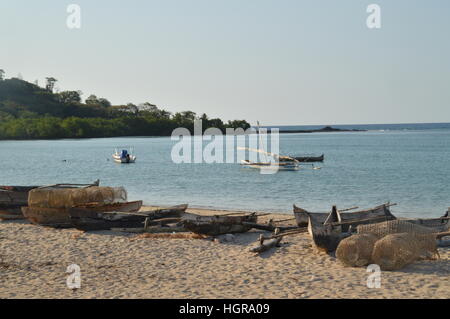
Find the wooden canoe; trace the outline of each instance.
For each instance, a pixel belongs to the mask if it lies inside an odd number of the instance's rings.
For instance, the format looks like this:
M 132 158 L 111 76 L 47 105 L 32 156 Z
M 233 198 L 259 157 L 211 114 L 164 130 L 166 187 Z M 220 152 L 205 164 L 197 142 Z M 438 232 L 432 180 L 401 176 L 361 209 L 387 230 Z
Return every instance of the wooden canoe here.
M 254 213 L 249 215 L 237 216 L 222 216 L 218 215 L 212 216 L 205 216 L 187 213 L 183 216 L 182 220 L 184 227 L 193 233 L 211 236 L 217 236 L 225 234 L 241 233 L 246 232 L 252 229 L 252 226 L 243 223 L 257 223 L 257 217 Z
M 71 224 L 76 228 L 84 231 L 105 230 L 116 229 L 139 228 L 144 227 L 145 222 L 160 219 L 158 218 L 169 219 L 173 222 L 179 221 L 179 218 L 173 218 L 177 216 L 180 218 L 187 208 L 187 205 L 181 205 L 173 207 L 144 212 L 129 212 L 113 210 L 108 211 L 104 211 L 82 208 L 72 208 L 68 209 Z
M 307 227 L 309 224 L 309 216 L 314 216 L 314 220 L 318 223 L 344 223 L 342 231 L 346 232 L 351 227 L 353 228 L 360 224 L 374 223 L 389 220 L 396 219 L 395 217 L 390 211 L 387 204 L 376 207 L 372 209 L 360 211 L 338 211 L 337 209 L 333 209 L 331 213 L 313 213 L 305 210 L 294 205 L 294 213 L 298 227 Z
M 25 219 L 20 208 L 27 205 L 28 199 L 28 192 L 40 186 L 0 186 L 0 220 L 10 220 Z
M 52 208 L 30 207 L 22 207 L 22 212 L 25 217 L 32 223 L 38 225 L 57 228 L 71 228 L 72 226 L 67 209 L 63 208 Z
M 342 224 L 342 231 L 347 232 L 351 227 L 355 232 L 358 225 L 366 224 L 370 224 L 397 219 L 390 211 L 387 204 L 376 207 L 372 209 L 360 211 L 350 212 L 341 212 L 337 211 L 338 218 L 338 222 Z
M 331 224 L 324 224 L 319 220 L 315 214 L 309 214 L 308 231 L 312 239 L 314 245 L 318 250 L 326 253 L 330 253 L 336 250 L 340 242 L 343 237 L 342 230 L 340 226 L 334 226 Z
M 314 157 L 309 156 L 303 157 L 293 157 L 299 162 L 307 163 L 316 162 L 323 162 L 324 160 L 324 154 L 320 155 L 322 156 Z
M 71 228 L 73 227 L 70 216 L 70 212 L 71 208 L 51 208 L 29 207 L 22 207 L 23 215 L 31 222 L 38 225 L 56 228 Z M 137 201 L 133 202 L 108 204 L 90 204 L 76 207 L 72 209 L 78 209 L 86 211 L 99 212 L 117 211 L 124 212 L 134 212 L 139 210 L 142 205 L 142 201 Z M 85 208 L 89 206 L 89 209 Z
M 29 192 L 34 189 L 39 188 L 49 187 L 66 188 L 70 188 L 84 186 L 98 186 L 101 181 L 98 180 L 91 184 L 60 184 L 49 186 L 0 186 L 0 220 L 15 220 L 26 219 L 22 212 L 21 208 L 27 206 L 28 202 Z
M 450 219 L 448 216 L 448 211 L 443 217 L 439 218 L 423 218 L 405 219 L 401 219 L 418 225 L 419 225 L 434 229 L 437 232 L 446 232 L 450 230 Z
M 293 209 L 297 225 L 300 227 L 307 227 L 309 224 L 309 216 L 312 215 L 314 216 L 314 220 L 319 223 L 324 224 L 330 216 L 331 219 L 328 221 L 332 222 L 336 222 L 339 220 L 338 219 L 337 215 L 330 215 L 330 212 L 324 213 L 316 213 L 310 212 L 295 205 L 293 205 Z

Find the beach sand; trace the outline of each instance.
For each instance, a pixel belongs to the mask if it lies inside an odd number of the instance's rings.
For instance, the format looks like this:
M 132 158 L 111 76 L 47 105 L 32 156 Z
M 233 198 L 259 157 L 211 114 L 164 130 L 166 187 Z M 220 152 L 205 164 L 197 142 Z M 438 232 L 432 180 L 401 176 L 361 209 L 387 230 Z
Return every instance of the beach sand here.
M 234 242 L 216 242 L 209 239 L 143 239 L 131 240 L 136 234 L 105 232 L 92 232 L 86 233 L 71 229 L 59 230 L 32 225 L 23 221 L 21 222 L 0 222 L 0 298 L 201 298 L 425 298 L 450 298 L 450 249 L 439 249 L 440 260 L 417 262 L 400 271 L 381 273 L 381 289 L 368 288 L 366 284 L 369 273 L 363 268 L 345 268 L 333 258 L 316 252 L 307 234 L 285 237 L 280 248 L 258 255 L 248 252 L 249 247 L 256 242 L 260 232 L 255 230 L 245 234 L 236 234 Z M 66 269 L 72 263 L 81 267 L 81 289 L 70 290 L 66 284 L 67 276 Z M 277 214 L 261 217 L 262 222 L 271 219 L 278 220 L 294 216 Z M 189 213 L 214 214 L 218 211 L 199 209 L 188 209 Z

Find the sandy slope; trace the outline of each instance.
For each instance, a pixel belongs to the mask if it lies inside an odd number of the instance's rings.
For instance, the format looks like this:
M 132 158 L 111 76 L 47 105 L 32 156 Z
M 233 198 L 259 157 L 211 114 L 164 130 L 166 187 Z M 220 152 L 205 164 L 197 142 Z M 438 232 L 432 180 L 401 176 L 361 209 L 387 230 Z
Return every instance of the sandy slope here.
M 382 287 L 378 289 L 368 289 L 366 283 L 368 274 L 364 268 L 344 268 L 334 258 L 316 253 L 306 234 L 292 236 L 284 240 L 284 246 L 258 257 L 248 251 L 248 245 L 252 245 L 259 236 L 259 232 L 237 235 L 234 243 L 217 243 L 210 240 L 188 240 L 184 239 L 168 240 L 142 239 L 130 241 L 134 235 L 107 232 L 85 233 L 74 230 L 58 230 L 39 227 L 23 222 L 2 222 L 0 226 L 0 298 L 450 298 L 450 249 L 440 249 L 441 259 L 436 261 L 422 261 L 396 272 L 386 272 L 382 274 Z M 75 292 L 66 287 L 66 268 L 72 264 L 78 264 L 81 268 L 82 287 Z M 189 211 L 210 214 L 214 211 L 190 209 Z M 282 219 L 287 216 L 263 216 L 263 221 L 269 218 Z

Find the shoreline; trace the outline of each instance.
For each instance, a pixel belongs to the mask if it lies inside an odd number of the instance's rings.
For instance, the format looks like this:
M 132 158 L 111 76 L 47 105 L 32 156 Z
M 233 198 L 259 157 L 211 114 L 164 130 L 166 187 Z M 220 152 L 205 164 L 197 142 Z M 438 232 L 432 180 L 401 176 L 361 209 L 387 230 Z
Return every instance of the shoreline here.
M 312 246 L 308 234 L 299 234 L 283 239 L 281 247 L 258 255 L 249 252 L 249 248 L 257 242 L 260 234 L 269 233 L 253 230 L 247 233 L 233 235 L 232 242 L 225 241 L 225 236 L 219 236 L 217 242 L 210 239 L 147 239 L 135 234 L 108 231 L 84 232 L 73 229 L 56 229 L 41 227 L 25 222 L 0 222 L 0 270 L 2 274 L 2 284 L 0 288 L 0 298 L 86 299 L 90 298 L 185 299 L 223 298 L 232 299 L 283 299 L 287 298 L 304 299 L 360 298 L 371 299 L 415 298 L 420 299 L 450 298 L 449 266 L 450 262 L 450 249 L 439 248 L 440 260 L 420 261 L 408 266 L 400 271 L 382 272 L 381 289 L 367 288 L 367 268 L 345 268 L 334 257 L 318 253 Z M 81 288 L 77 290 L 67 288 L 67 267 L 73 264 L 79 265 L 81 273 Z M 238 211 L 188 208 L 188 212 L 209 215 L 231 213 Z M 258 218 L 259 222 L 265 223 L 270 219 L 280 220 L 293 215 L 283 214 L 270 214 Z M 148 210 L 159 206 L 147 205 L 141 209 Z

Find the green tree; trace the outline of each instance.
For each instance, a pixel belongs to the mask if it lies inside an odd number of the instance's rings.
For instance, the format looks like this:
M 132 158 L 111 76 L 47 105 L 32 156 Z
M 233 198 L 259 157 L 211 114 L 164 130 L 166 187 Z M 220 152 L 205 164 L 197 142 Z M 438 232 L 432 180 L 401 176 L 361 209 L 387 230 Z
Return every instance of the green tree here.
M 58 101 L 65 104 L 72 104 L 81 103 L 81 98 L 82 92 L 80 91 L 64 91 L 58 94 Z
M 96 95 L 90 95 L 85 101 L 86 105 L 99 105 L 99 100 Z
M 105 98 L 99 98 L 98 100 L 98 104 L 101 106 L 106 108 L 111 107 L 111 103 Z
M 53 92 L 55 84 L 58 80 L 52 77 L 46 77 L 46 90 L 50 92 Z

